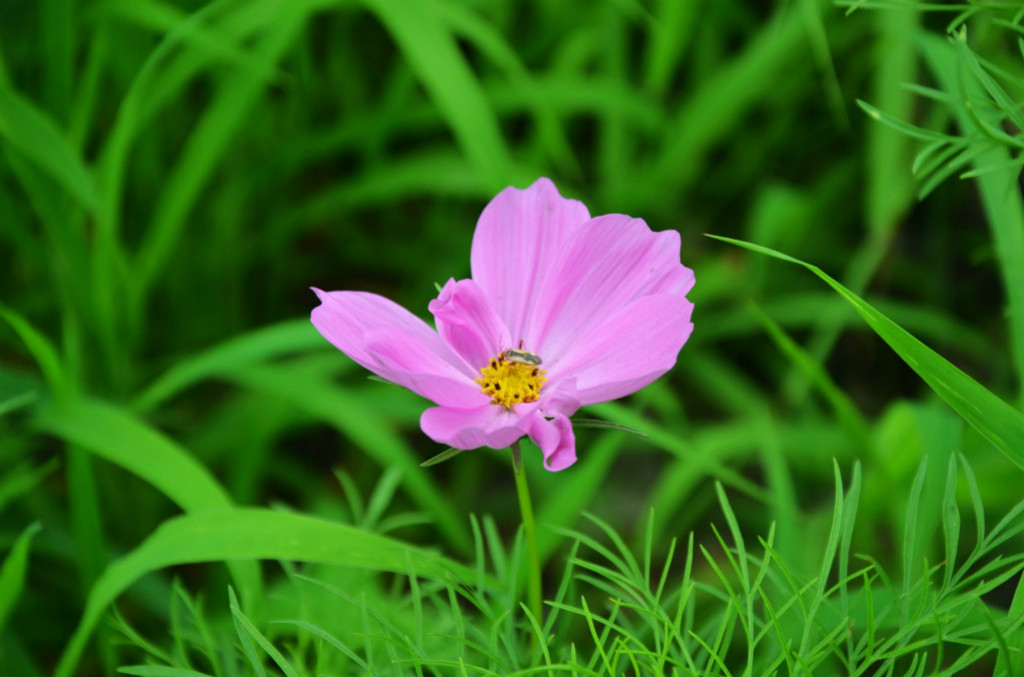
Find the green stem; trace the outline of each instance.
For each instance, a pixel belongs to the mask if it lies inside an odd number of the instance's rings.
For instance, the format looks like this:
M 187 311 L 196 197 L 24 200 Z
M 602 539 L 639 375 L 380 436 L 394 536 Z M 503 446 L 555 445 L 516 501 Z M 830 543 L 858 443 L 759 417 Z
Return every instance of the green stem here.
M 517 494 L 519 500 L 528 557 L 528 607 L 539 625 L 543 625 L 540 557 L 537 542 L 536 531 L 531 500 L 525 474 L 525 469 L 519 464 L 520 453 L 519 442 L 515 441 L 511 448 L 515 473 Z

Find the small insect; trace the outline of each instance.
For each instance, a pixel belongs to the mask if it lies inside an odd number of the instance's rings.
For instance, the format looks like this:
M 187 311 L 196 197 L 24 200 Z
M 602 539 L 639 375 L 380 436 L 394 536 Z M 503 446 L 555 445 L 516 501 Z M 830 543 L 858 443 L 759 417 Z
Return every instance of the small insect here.
M 510 349 L 502 353 L 502 357 L 511 362 L 527 365 L 538 366 L 542 364 L 542 358 L 534 353 L 519 349 Z

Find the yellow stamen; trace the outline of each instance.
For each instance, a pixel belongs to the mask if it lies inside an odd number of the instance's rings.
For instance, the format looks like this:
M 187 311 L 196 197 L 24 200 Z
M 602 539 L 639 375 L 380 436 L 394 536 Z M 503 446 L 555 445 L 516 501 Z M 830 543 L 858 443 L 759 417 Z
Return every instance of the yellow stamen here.
M 492 398 L 492 402 L 509 408 L 518 403 L 536 401 L 546 380 L 546 371 L 533 364 L 527 364 L 508 360 L 503 353 L 490 360 L 489 364 L 481 369 L 482 376 L 474 380 L 482 386 L 482 391 Z

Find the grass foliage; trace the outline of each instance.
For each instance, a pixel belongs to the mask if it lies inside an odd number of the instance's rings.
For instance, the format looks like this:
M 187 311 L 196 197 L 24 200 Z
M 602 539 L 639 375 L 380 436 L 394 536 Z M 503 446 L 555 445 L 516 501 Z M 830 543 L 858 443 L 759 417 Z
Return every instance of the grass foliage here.
M 529 2 L 453 0 L 46 0 L 0 3 L 0 673 L 28 675 L 490 675 L 1024 674 L 1024 522 L 1020 475 L 1024 462 L 1024 112 L 1024 4 L 887 0 Z M 668 376 L 627 400 L 587 407 L 577 424 L 579 464 L 558 474 L 542 471 L 536 448 L 524 443 L 522 462 L 535 501 L 536 555 L 544 563 L 543 615 L 527 597 L 532 542 L 523 537 L 508 453 L 482 449 L 450 457 L 417 430 L 423 402 L 406 391 L 368 378 L 309 325 L 310 288 L 374 290 L 422 314 L 439 281 L 467 276 L 472 227 L 484 203 L 505 185 L 525 186 L 541 175 L 597 213 L 626 212 L 682 234 L 684 263 L 697 271 L 695 332 Z

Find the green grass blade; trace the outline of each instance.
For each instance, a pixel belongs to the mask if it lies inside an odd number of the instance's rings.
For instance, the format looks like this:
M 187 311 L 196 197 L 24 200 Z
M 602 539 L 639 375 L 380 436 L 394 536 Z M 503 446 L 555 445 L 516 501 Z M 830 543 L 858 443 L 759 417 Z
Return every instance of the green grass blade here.
M 1018 170 L 984 173 L 977 178 L 983 205 L 994 241 L 1008 306 L 1007 315 L 1010 331 L 1010 342 L 1019 393 L 1024 393 L 1024 203 L 1018 183 Z M 926 63 L 942 87 L 958 105 L 954 107 L 958 125 L 965 136 L 975 134 L 980 123 L 998 126 L 1001 122 L 997 113 L 968 103 L 984 97 L 983 87 L 1001 91 L 998 86 L 984 71 L 968 46 L 965 32 L 956 34 L 954 46 L 945 38 L 925 35 L 921 42 Z M 972 158 L 975 169 L 1007 165 L 1011 159 L 1010 149 L 993 144 Z M 1004 93 L 996 98 L 998 104 L 1008 106 L 1006 113 L 1018 117 L 1016 104 Z M 965 71 L 974 72 L 975 79 L 967 78 Z
M 184 449 L 128 412 L 114 405 L 96 400 L 79 399 L 62 405 L 54 405 L 41 409 L 35 422 L 38 427 L 98 456 L 118 465 L 151 484 L 187 512 L 224 509 L 232 506 L 231 499 L 212 474 Z M 230 563 L 229 568 L 247 603 L 257 605 L 261 586 L 258 568 L 248 563 Z
M 59 460 L 55 457 L 36 467 L 31 461 L 26 461 L 10 469 L 6 470 L 0 480 L 0 513 L 2 513 L 6 506 L 16 499 L 31 492 L 37 487 L 59 467 Z
M 149 289 L 168 262 L 183 233 L 190 212 L 210 180 L 218 162 L 239 130 L 244 127 L 248 115 L 268 83 L 262 76 L 242 71 L 218 92 L 215 100 L 205 111 L 190 137 L 155 206 L 153 220 L 140 247 L 137 260 L 138 276 L 132 289 L 135 313 L 139 314 Z M 273 26 L 260 41 L 257 52 L 268 68 L 277 61 L 291 44 L 302 28 L 310 3 L 286 3 L 281 5 L 276 19 L 268 13 Z
M 2 634 L 4 626 L 19 598 L 24 586 L 32 537 L 41 529 L 40 523 L 33 523 L 24 529 L 0 565 L 0 634 Z
M 984 437 L 1019 467 L 1024 468 L 1024 414 L 1016 410 L 921 342 L 817 267 L 781 253 L 761 246 L 725 237 L 710 235 L 710 237 L 785 261 L 803 266 L 823 280 L 852 305 L 872 329 L 944 400 Z
M 78 201 L 80 205 L 95 216 L 99 211 L 100 201 L 91 172 L 70 144 L 64 134 L 48 116 L 14 90 L 0 85 L 0 137 L 30 160 Z
M 451 541 L 454 546 L 464 552 L 470 552 L 471 543 L 464 518 L 434 482 L 430 473 L 419 467 L 420 460 L 416 458 L 406 442 L 388 425 L 381 414 L 365 404 L 355 393 L 336 386 L 322 377 L 284 366 L 255 365 L 233 371 L 230 378 L 239 384 L 265 394 L 279 398 L 332 425 L 345 434 L 383 467 L 398 467 L 403 471 L 402 482 L 411 497 L 436 519 L 439 528 Z
M 80 399 L 65 405 L 51 405 L 40 410 L 36 423 L 42 430 L 58 436 L 126 469 L 154 486 L 186 511 L 228 508 L 233 502 L 211 473 L 184 449 L 125 410 L 114 405 L 97 400 Z
M 696 179 L 705 166 L 706 157 L 719 142 L 735 131 L 743 117 L 760 99 L 771 92 L 781 76 L 796 77 L 796 71 L 802 75 L 808 61 L 805 57 L 805 22 L 801 12 L 783 5 L 776 12 L 769 25 L 746 44 L 741 52 L 708 76 L 687 96 L 687 101 L 673 121 L 664 146 L 654 165 L 652 177 L 646 190 L 653 196 L 670 187 L 686 186 Z
M 906 171 L 913 158 L 913 141 L 896 131 L 881 125 L 871 125 L 867 131 L 867 163 L 872 171 L 866 172 L 865 213 L 869 228 L 873 233 L 888 237 L 898 225 L 914 200 L 913 176 Z M 916 80 L 918 59 L 915 47 L 906 36 L 920 23 L 920 13 L 915 11 L 897 12 L 876 13 L 873 18 L 877 36 L 877 47 L 880 57 L 873 75 L 872 100 L 892 117 L 900 119 L 912 119 L 916 101 L 904 84 Z
M 344 525 L 302 515 L 276 512 L 264 509 L 226 509 L 180 516 L 166 521 L 141 545 L 108 567 L 90 592 L 83 616 L 57 667 L 56 675 L 69 675 L 73 671 L 88 638 L 107 606 L 143 575 L 166 567 L 189 563 L 263 559 L 311 562 L 406 574 L 409 566 L 408 553 L 417 575 L 444 580 L 453 576 L 464 581 L 474 580 L 474 574 L 470 569 L 439 556 L 401 542 Z
M 469 158 L 489 187 L 498 189 L 508 185 L 511 171 L 511 156 L 502 136 L 494 111 L 449 30 L 432 4 L 423 0 L 364 0 L 368 9 L 376 15 L 405 54 L 410 67 L 430 94 L 441 113 L 448 122 L 464 153 Z
M 749 308 L 782 353 L 791 360 L 794 366 L 801 371 L 807 380 L 818 389 L 822 396 L 832 408 L 838 420 L 863 449 L 868 450 L 873 446 L 867 423 L 849 396 L 837 386 L 822 364 L 806 351 L 783 330 L 779 325 L 755 304 L 751 302 Z
M 945 554 L 942 589 L 948 589 L 955 569 L 960 539 L 961 516 L 956 500 L 957 474 L 957 459 L 956 454 L 952 454 L 949 459 L 942 508 L 942 524 L 944 536 Z
M 304 318 L 265 327 L 229 340 L 210 349 L 181 361 L 162 375 L 137 398 L 135 405 L 140 411 L 148 411 L 190 386 L 204 380 L 220 376 L 242 366 L 263 362 L 288 353 L 308 351 L 328 347 L 323 338 L 318 334 L 308 319 Z
M 210 677 L 209 674 L 190 669 L 156 665 L 134 665 L 118 667 L 118 672 L 122 674 L 138 677 Z
M 256 626 L 242 611 L 233 590 L 229 589 L 230 597 L 230 608 L 240 639 L 246 644 L 246 635 L 257 643 L 278 666 L 286 677 L 298 677 L 296 670 L 277 648 L 262 634 Z M 253 663 L 260 673 L 262 670 L 262 662 L 254 659 Z
M 34 328 L 23 316 L 0 303 L 0 319 L 4 320 L 19 336 L 35 360 L 48 386 L 56 396 L 62 397 L 70 394 L 72 386 L 66 375 L 61 361 L 56 349 L 47 337 Z

